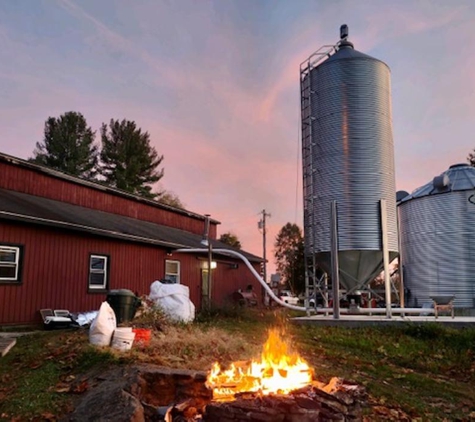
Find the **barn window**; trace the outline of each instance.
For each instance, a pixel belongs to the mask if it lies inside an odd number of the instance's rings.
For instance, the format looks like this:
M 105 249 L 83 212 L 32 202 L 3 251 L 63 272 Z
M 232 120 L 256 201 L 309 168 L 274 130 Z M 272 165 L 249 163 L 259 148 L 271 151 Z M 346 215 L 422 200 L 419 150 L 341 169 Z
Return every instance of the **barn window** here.
M 107 289 L 108 277 L 108 257 L 101 255 L 90 255 L 89 272 L 89 289 L 94 290 L 102 290 Z
M 178 261 L 166 260 L 165 267 L 165 279 L 166 279 L 178 284 L 180 283 L 180 262 Z
M 20 282 L 20 262 L 21 248 L 18 246 L 12 246 L 0 245 L 0 282 Z

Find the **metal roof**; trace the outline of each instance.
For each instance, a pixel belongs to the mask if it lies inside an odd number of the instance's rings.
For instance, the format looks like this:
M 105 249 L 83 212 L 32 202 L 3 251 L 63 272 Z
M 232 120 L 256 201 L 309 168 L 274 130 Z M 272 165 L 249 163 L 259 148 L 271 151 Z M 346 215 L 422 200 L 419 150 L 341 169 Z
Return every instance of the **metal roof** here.
M 146 198 L 115 188 L 95 182 L 82 179 L 62 172 L 51 168 L 33 163 L 4 153 L 0 153 L 0 162 L 5 162 L 9 164 L 14 165 L 47 175 L 54 178 L 64 180 L 75 184 L 84 186 L 110 194 L 122 197 L 159 208 L 168 210 L 172 212 L 201 220 L 205 220 L 205 216 L 181 208 L 177 208 L 170 205 L 161 203 L 155 200 Z M 210 221 L 215 224 L 220 224 L 219 221 L 211 218 Z
M 449 169 L 437 176 L 431 181 L 424 185 L 416 189 L 409 195 L 403 198 L 399 203 L 403 203 L 413 199 L 456 191 L 462 191 L 475 189 L 475 168 L 463 163 L 450 166 Z
M 171 249 L 184 248 L 203 248 L 201 242 L 202 236 L 182 230 L 128 217 L 91 209 L 41 197 L 4 189 L 0 189 L 0 219 L 61 228 L 65 230 L 84 232 L 99 236 L 119 239 L 132 242 L 149 244 Z M 216 240 L 211 240 L 213 248 L 236 250 L 228 245 Z M 250 261 L 261 262 L 261 258 L 247 252 L 241 251 Z
M 354 49 L 354 47 L 352 43 L 348 41 L 343 41 L 337 46 L 338 50 L 327 59 L 320 64 L 319 66 L 327 64 L 337 60 L 348 59 L 356 59 L 354 58 L 363 59 L 368 59 L 377 61 L 383 63 L 389 70 L 389 66 L 381 60 L 375 58 L 371 56 Z

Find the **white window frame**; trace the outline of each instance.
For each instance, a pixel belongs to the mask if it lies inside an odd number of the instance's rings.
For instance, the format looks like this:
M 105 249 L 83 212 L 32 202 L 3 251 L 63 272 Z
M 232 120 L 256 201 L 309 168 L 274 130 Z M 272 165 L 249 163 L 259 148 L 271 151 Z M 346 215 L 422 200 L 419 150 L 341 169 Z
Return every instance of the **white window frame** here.
M 15 252 L 15 262 L 4 261 L 0 261 L 0 267 L 15 267 L 15 277 L 0 277 L 0 282 L 4 281 L 11 282 L 19 282 L 20 266 L 20 255 L 21 251 L 20 247 L 10 246 L 4 245 L 0 245 L 0 251 Z
M 108 263 L 109 257 L 105 255 L 91 254 L 89 258 L 89 263 L 88 286 L 89 290 L 103 290 L 107 289 L 108 277 Z M 103 285 L 91 284 L 91 274 L 104 274 Z M 104 269 L 93 269 L 91 266 L 93 257 L 95 259 L 100 259 L 104 260 Z
M 167 279 L 169 275 L 170 276 L 176 277 L 176 284 L 180 284 L 181 266 L 180 261 L 174 260 L 166 260 L 165 263 L 165 279 Z M 177 273 L 167 272 L 167 268 L 168 264 L 176 264 L 177 266 Z

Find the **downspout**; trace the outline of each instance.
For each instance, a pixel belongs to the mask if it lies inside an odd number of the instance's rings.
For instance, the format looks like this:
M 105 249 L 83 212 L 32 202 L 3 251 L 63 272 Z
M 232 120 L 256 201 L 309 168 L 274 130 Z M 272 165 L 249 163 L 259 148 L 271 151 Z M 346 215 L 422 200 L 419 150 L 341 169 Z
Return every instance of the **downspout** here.
M 302 311 L 308 311 L 305 307 L 296 306 L 288 304 L 278 298 L 261 277 L 258 273 L 252 266 L 246 257 L 240 253 L 235 251 L 224 249 L 213 249 L 213 252 L 219 254 L 237 257 L 241 259 L 246 265 L 272 299 L 280 305 L 288 308 L 293 310 Z M 208 249 L 197 249 L 178 249 L 173 252 L 179 253 L 208 253 Z

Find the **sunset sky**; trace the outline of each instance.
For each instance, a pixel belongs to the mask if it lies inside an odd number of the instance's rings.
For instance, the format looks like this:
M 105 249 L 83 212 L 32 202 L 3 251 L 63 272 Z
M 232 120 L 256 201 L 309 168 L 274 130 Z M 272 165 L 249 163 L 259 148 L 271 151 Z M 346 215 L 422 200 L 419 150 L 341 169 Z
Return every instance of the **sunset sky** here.
M 322 45 L 338 42 L 340 24 L 347 23 L 356 49 L 385 61 L 391 67 L 397 189 L 412 191 L 455 163 L 464 162 L 475 143 L 475 1 L 465 1 L 362 1 L 169 0 L 24 0 L 20 1 L 0 0 L 0 151 L 22 158 L 30 158 L 36 142 L 41 141 L 45 119 L 71 110 L 82 112 L 95 131 L 111 118 L 135 120 L 140 127 L 150 133 L 153 146 L 164 156 L 165 175 L 161 187 L 175 192 L 190 210 L 211 215 L 222 222 L 218 233 L 231 231 L 237 234 L 246 250 L 262 255 L 262 238 L 257 228 L 259 213 L 264 207 L 269 213 L 268 254 L 272 264 L 273 242 L 279 229 L 288 221 L 302 225 L 301 174 L 299 159 L 299 63 Z

